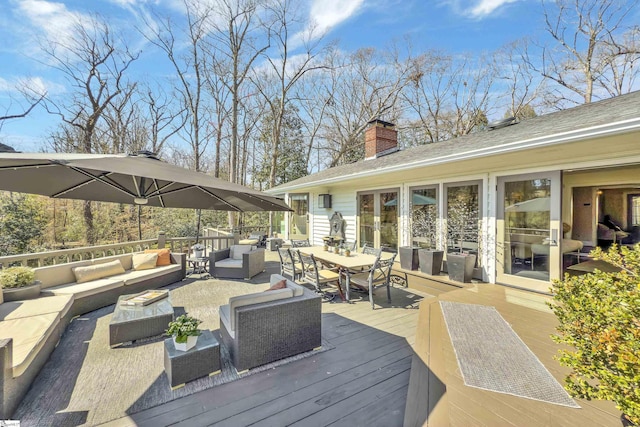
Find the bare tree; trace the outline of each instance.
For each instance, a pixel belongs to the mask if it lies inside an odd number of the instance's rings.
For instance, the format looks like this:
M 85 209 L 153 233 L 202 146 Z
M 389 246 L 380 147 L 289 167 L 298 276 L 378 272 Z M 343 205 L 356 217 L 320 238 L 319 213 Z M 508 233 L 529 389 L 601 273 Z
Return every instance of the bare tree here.
M 535 114 L 535 107 L 545 89 L 544 80 L 528 66 L 529 61 L 529 43 L 527 39 L 522 39 L 510 43 L 501 48 L 495 55 L 495 66 L 498 84 L 505 89 L 503 91 L 506 105 L 504 116 L 521 118 L 530 117 Z
M 94 152 L 94 140 L 96 128 L 103 117 L 105 111 L 117 96 L 126 96 L 135 90 L 135 84 L 129 82 L 124 78 L 131 63 L 140 55 L 130 52 L 125 42 L 112 32 L 110 26 L 97 15 L 90 20 L 81 21 L 79 17 L 74 25 L 71 38 L 67 39 L 50 40 L 42 48 L 51 61 L 53 67 L 65 77 L 73 89 L 72 94 L 58 100 L 45 96 L 45 106 L 50 113 L 60 116 L 63 122 L 78 130 L 79 144 L 75 144 L 76 151 L 87 153 Z M 93 244 L 95 240 L 91 202 L 86 201 L 84 207 L 84 217 L 88 243 Z M 72 136 L 67 129 L 66 134 Z
M 157 154 L 161 154 L 165 145 L 169 139 L 182 130 L 186 123 L 187 116 L 184 113 L 184 106 L 180 105 L 176 106 L 173 101 L 173 96 L 166 94 L 161 85 L 157 85 L 152 89 L 150 85 L 146 85 L 141 91 L 141 107 L 145 112 L 144 116 L 145 118 L 149 148 L 153 152 Z
M 213 10 L 208 4 L 194 0 L 183 0 L 187 20 L 185 29 L 187 41 L 185 50 L 180 42 L 176 40 L 177 32 L 174 27 L 172 21 L 168 18 L 155 23 L 147 22 L 147 27 L 153 36 L 146 36 L 149 41 L 164 51 L 176 72 L 177 83 L 176 90 L 180 95 L 186 122 L 184 129 L 187 134 L 186 138 L 192 149 L 193 159 L 192 169 L 199 171 L 203 168 L 201 159 L 208 145 L 208 139 L 207 124 L 209 120 L 205 99 L 206 92 L 205 88 L 206 70 L 205 56 L 203 51 L 210 26 Z
M 399 114 L 399 97 L 408 80 L 409 70 L 408 62 L 399 60 L 399 53 L 394 49 L 382 52 L 372 48 L 365 48 L 346 56 L 335 49 L 327 58 L 327 63 L 330 69 L 323 78 L 326 108 L 322 133 L 326 146 L 324 147 L 330 155 L 329 167 L 351 162 L 362 158 L 364 150 L 363 135 L 368 123 L 372 120 L 379 118 L 395 122 Z
M 486 117 L 492 101 L 491 91 L 495 77 L 495 71 L 490 61 L 481 57 L 474 61 L 465 56 L 454 57 L 438 51 L 430 51 L 411 60 L 411 71 L 408 77 L 408 83 L 403 93 L 406 109 L 413 127 L 410 132 L 418 137 L 425 137 L 424 143 L 432 143 L 467 134 L 486 123 Z
M 248 74 L 257 58 L 269 48 L 268 37 L 265 38 L 257 15 L 263 10 L 263 1 L 257 0 L 215 0 L 215 8 L 219 18 L 214 21 L 212 34 L 213 42 L 212 46 L 218 53 L 217 57 L 229 64 L 229 76 L 223 80 L 231 93 L 231 135 L 229 155 L 229 181 L 238 183 L 239 173 L 239 159 L 238 152 L 239 142 L 240 106 L 243 98 L 252 95 L 251 90 L 247 91 L 245 85 Z
M 271 133 L 269 140 L 270 153 L 269 160 L 270 164 L 269 187 L 275 186 L 280 150 L 280 139 L 283 132 L 283 125 L 289 104 L 294 101 L 292 97 L 293 90 L 303 76 L 312 71 L 327 68 L 316 59 L 321 52 L 319 47 L 322 38 L 315 35 L 312 28 L 303 28 L 304 24 L 296 7 L 297 3 L 292 0 L 279 0 L 272 3 L 269 8 L 269 26 L 272 42 L 270 44 L 275 52 L 270 50 L 265 52 L 265 57 L 268 67 L 256 75 L 253 79 L 255 86 L 264 99 L 268 106 L 271 123 L 270 129 Z M 300 48 L 296 49 L 292 42 L 292 33 L 299 30 L 298 37 Z
M 630 2 L 618 0 L 556 0 L 550 3 L 543 1 L 545 26 L 555 45 L 542 47 L 542 61 L 540 66 L 532 61 L 528 64 L 543 76 L 559 85 L 559 89 L 552 100 L 557 106 L 563 106 L 565 102 L 576 103 L 590 103 L 594 97 L 601 98 L 603 93 L 596 90 L 599 85 L 607 95 L 620 93 L 624 81 L 635 78 L 637 71 L 629 67 L 629 60 L 637 61 L 639 51 L 635 42 L 636 36 L 629 39 L 624 36 L 637 34 L 637 29 L 626 22 L 639 3 L 635 0 Z

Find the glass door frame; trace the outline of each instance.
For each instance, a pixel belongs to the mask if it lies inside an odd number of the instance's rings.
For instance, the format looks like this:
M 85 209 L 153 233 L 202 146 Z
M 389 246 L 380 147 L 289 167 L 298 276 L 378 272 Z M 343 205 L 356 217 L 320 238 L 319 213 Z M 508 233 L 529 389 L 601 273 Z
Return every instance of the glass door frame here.
M 288 213 L 287 235 L 289 239 L 306 239 L 310 238 L 309 231 L 310 196 L 309 193 L 289 193 L 288 198 L 289 204 L 294 210 Z M 294 203 L 294 200 L 306 200 L 306 211 L 304 215 L 298 215 L 295 210 Z M 306 233 L 300 233 L 298 234 L 294 233 L 294 225 L 296 229 L 303 224 L 306 229 Z M 295 220 L 302 221 L 301 223 L 297 223 Z M 299 216 L 299 218 L 295 217 Z
M 358 248 L 363 246 L 361 235 L 361 196 L 368 195 L 373 195 L 374 219 L 374 247 L 380 248 L 382 240 L 381 233 L 382 226 L 381 221 L 382 204 L 381 203 L 381 194 L 386 193 L 396 193 L 396 224 L 397 228 L 396 233 L 396 246 L 393 250 L 397 251 L 400 240 L 400 197 L 401 193 L 399 187 L 393 187 L 393 188 L 359 191 L 356 193 L 357 209 L 356 233 L 357 233 L 356 239 Z
M 540 172 L 523 174 L 505 175 L 497 177 L 495 255 L 496 283 L 510 285 L 525 288 L 533 291 L 549 293 L 551 279 L 561 279 L 562 265 L 561 246 L 562 232 L 562 176 L 560 170 Z M 510 182 L 527 181 L 537 179 L 550 179 L 549 235 L 548 239 L 549 243 L 548 265 L 549 275 L 548 279 L 540 279 L 533 277 L 519 276 L 514 274 L 506 273 L 504 264 L 507 250 L 511 253 L 511 240 L 506 248 L 505 229 L 505 183 Z

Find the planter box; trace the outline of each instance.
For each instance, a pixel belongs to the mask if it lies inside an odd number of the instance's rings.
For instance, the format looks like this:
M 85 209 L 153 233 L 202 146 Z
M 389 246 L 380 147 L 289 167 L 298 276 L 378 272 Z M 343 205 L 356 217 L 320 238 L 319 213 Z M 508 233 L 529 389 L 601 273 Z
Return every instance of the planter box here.
M 399 252 L 401 268 L 408 270 L 418 270 L 419 265 L 418 250 L 421 248 L 417 247 L 408 247 L 400 247 Z
M 3 296 L 3 300 L 7 302 L 23 300 L 32 299 L 39 297 L 41 289 L 41 284 L 38 280 L 32 284 L 24 287 L 18 288 L 6 288 L 2 289 Z
M 447 267 L 449 278 L 452 280 L 465 283 L 470 283 L 473 276 L 476 259 L 476 254 L 465 254 L 447 253 Z
M 432 275 L 437 275 L 441 273 L 444 251 L 439 250 L 423 249 L 419 249 L 418 252 L 420 271 L 427 274 Z

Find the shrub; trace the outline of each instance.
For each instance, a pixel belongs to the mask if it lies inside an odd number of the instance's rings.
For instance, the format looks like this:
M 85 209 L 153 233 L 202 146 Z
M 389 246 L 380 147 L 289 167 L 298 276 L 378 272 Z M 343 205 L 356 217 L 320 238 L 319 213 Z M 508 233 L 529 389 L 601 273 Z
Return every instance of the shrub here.
M 563 281 L 555 281 L 553 285 L 554 301 L 550 306 L 559 320 L 558 335 L 551 336 L 555 342 L 570 345 L 573 350 L 560 350 L 557 360 L 564 366 L 570 367 L 573 371 L 565 378 L 565 388 L 575 397 L 613 401 L 626 417 L 635 424 L 640 424 L 640 327 L 640 244 L 633 248 L 612 246 L 606 253 L 598 248 L 591 253 L 594 258 L 603 260 L 620 268 L 620 272 L 608 273 L 597 270 L 593 273 L 574 277 L 566 276 Z
M 0 270 L 0 286 L 3 288 L 18 288 L 30 285 L 35 281 L 35 273 L 30 267 L 18 266 L 16 267 L 11 267 Z

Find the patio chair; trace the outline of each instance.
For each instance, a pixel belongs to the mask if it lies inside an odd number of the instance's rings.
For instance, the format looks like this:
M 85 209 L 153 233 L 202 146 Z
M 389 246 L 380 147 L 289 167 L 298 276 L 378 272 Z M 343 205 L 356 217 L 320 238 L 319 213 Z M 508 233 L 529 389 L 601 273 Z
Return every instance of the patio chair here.
M 290 277 L 292 281 L 295 281 L 301 277 L 303 273 L 303 268 L 301 264 L 297 262 L 289 248 L 279 248 L 277 249 L 280 260 L 280 273 L 282 276 L 286 276 Z
M 340 283 L 340 274 L 337 268 L 324 268 L 321 264 L 317 262 L 313 254 L 307 255 L 297 251 L 303 270 L 303 274 L 300 280 L 302 283 L 306 283 L 314 286 L 316 292 L 320 294 L 327 300 L 333 300 L 336 296 L 333 294 L 327 294 L 322 288 L 331 283 L 335 283 L 338 289 L 338 292 L 342 300 L 345 300 L 343 292 Z
M 302 239 L 296 240 L 292 239 L 291 242 L 291 246 L 292 248 L 305 247 L 310 247 L 311 245 L 309 239 Z
M 374 289 L 385 286 L 387 290 L 387 297 L 388 303 L 391 303 L 390 284 L 390 280 L 391 272 L 395 258 L 397 254 L 393 253 L 389 258 L 382 259 L 379 254 L 373 266 L 368 271 L 351 275 L 350 278 L 350 285 L 362 289 L 368 289 L 370 302 L 372 309 L 375 309 L 373 298 Z
M 312 291 L 284 278 L 280 275 L 272 274 L 270 280 L 273 289 L 269 291 L 231 297 L 228 304 L 219 307 L 221 343 L 228 349 L 232 364 L 239 372 L 321 347 L 321 327 L 322 321 L 321 298 Z M 284 288 L 276 287 L 282 280 L 286 280 Z
M 382 251 L 380 248 L 376 248 L 372 246 L 365 244 L 362 249 L 362 253 L 376 256 L 380 256 Z
M 220 278 L 230 278 L 249 279 L 265 270 L 265 249 L 249 245 L 232 245 L 231 247 L 211 252 L 209 255 L 209 263 L 210 273 L 213 277 Z

